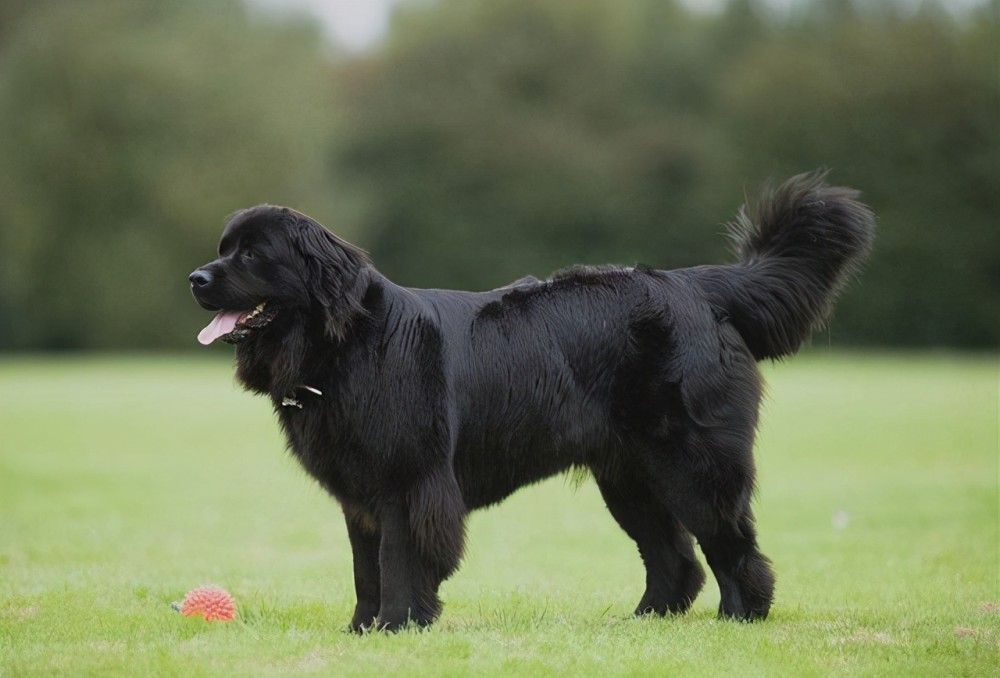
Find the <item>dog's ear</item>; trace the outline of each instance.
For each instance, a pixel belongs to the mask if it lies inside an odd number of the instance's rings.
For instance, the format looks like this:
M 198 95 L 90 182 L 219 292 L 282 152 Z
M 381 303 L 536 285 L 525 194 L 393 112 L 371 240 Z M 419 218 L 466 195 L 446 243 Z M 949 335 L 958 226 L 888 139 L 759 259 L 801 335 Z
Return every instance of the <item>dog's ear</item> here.
M 324 314 L 324 327 L 326 335 L 331 339 L 342 340 L 346 335 L 352 321 L 357 315 L 365 313 L 362 301 L 367 280 L 365 272 L 369 266 L 368 257 L 364 251 L 340 239 L 309 217 L 296 213 L 297 219 L 292 228 L 292 240 L 304 264 L 303 277 L 308 288 L 307 292 L 315 303 L 321 307 Z

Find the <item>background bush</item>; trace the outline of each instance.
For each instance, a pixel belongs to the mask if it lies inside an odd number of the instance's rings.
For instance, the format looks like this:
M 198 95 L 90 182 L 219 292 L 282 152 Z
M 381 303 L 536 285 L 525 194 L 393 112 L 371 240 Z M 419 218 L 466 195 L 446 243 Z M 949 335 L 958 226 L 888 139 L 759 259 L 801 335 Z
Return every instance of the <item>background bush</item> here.
M 721 225 L 761 182 L 821 166 L 832 167 L 831 180 L 860 188 L 880 217 L 875 259 L 841 305 L 827 340 L 840 344 L 994 348 L 1000 339 L 999 137 L 994 18 L 984 9 L 955 16 L 928 4 L 907 13 L 886 1 L 814 0 L 788 15 L 774 16 L 752 0 L 732 0 L 721 14 L 703 15 L 663 0 L 443 0 L 400 5 L 384 43 L 364 54 L 337 52 L 307 20 L 277 20 L 235 2 L 123 0 L 0 2 L 0 309 L 0 349 L 147 348 L 194 347 L 193 335 L 207 319 L 190 299 L 185 275 L 212 254 L 225 215 L 258 202 L 291 203 L 371 251 L 379 268 L 401 284 L 482 289 L 577 262 L 646 263 L 664 268 L 725 259 Z

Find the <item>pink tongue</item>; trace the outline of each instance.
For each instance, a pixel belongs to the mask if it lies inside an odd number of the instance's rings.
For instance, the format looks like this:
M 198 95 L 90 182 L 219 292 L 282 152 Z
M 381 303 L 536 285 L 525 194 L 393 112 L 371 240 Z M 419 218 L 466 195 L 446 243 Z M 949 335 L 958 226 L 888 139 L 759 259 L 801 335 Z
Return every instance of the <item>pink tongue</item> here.
M 198 335 L 197 340 L 204 345 L 209 345 L 216 339 L 233 331 L 239 319 L 243 314 L 243 312 L 235 311 L 220 311 L 213 319 Z

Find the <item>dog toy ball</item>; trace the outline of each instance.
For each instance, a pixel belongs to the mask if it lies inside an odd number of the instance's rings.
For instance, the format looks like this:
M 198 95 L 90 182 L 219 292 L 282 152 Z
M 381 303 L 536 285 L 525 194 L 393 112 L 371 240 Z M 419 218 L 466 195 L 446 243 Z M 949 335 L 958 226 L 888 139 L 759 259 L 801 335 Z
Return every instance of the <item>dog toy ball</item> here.
M 223 588 L 210 585 L 204 585 L 191 590 L 187 593 L 182 601 L 173 603 L 172 607 L 186 616 L 199 615 L 208 621 L 220 620 L 225 621 L 233 621 L 235 614 L 235 602 L 232 596 Z

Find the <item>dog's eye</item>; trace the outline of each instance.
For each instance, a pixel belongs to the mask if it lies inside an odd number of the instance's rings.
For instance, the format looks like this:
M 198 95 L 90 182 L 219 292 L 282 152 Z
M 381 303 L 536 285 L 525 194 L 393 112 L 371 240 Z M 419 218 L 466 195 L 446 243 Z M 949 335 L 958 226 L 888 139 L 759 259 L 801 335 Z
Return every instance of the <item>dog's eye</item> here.
M 242 258 L 247 261 L 253 260 L 255 256 L 253 250 L 249 249 L 244 249 L 241 253 Z

